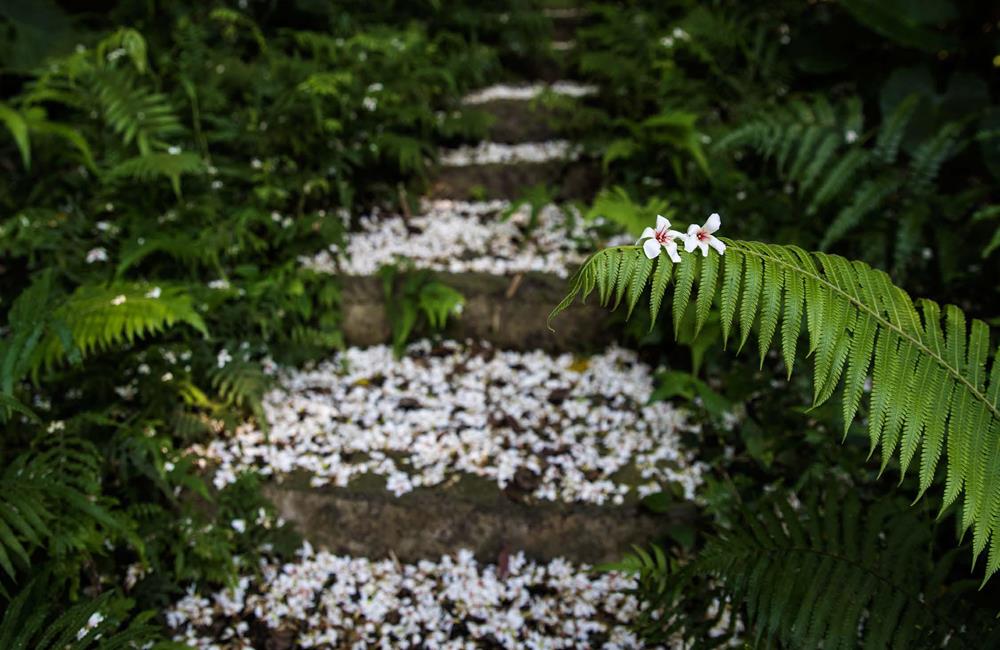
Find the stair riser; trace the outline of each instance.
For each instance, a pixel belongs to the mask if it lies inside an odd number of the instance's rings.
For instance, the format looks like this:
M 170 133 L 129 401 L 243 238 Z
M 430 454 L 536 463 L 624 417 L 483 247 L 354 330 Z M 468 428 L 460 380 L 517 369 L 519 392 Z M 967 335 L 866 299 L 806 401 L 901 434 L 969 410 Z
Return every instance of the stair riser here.
M 486 340 L 501 348 L 522 350 L 541 349 L 548 351 L 585 350 L 603 346 L 614 338 L 609 326 L 612 317 L 595 303 L 573 306 L 554 323 L 555 333 L 547 328 L 546 317 L 565 295 L 569 280 L 542 274 L 525 274 L 511 296 L 513 278 L 482 273 L 435 273 L 434 277 L 464 294 L 466 301 L 460 317 L 451 319 L 445 333 L 448 338 Z M 381 279 L 373 277 L 350 276 L 342 278 L 342 324 L 346 342 L 350 345 L 366 346 L 391 342 L 391 325 L 387 316 Z
M 543 184 L 556 190 L 556 199 L 562 201 L 592 199 L 600 185 L 600 169 L 598 163 L 582 160 L 572 162 L 558 161 L 539 163 L 493 164 L 442 168 L 431 188 L 429 197 L 435 199 L 477 200 L 484 195 L 487 199 L 497 198 L 515 200 L 522 198 L 525 192 L 534 185 Z
M 490 503 L 467 501 L 440 490 L 409 494 L 398 498 L 388 493 L 357 494 L 348 489 L 326 488 L 304 490 L 271 483 L 264 490 L 283 518 L 296 524 L 299 531 L 314 545 L 335 553 L 378 558 L 394 556 L 405 563 L 434 558 L 466 548 L 472 550 L 481 562 L 496 562 L 501 553 L 523 551 L 528 558 L 544 560 L 560 557 L 576 562 L 593 563 L 616 561 L 634 544 L 644 544 L 674 524 L 691 520 L 693 509 L 680 508 L 670 516 L 640 514 L 635 507 L 607 507 L 538 503 L 518 505 L 500 494 Z

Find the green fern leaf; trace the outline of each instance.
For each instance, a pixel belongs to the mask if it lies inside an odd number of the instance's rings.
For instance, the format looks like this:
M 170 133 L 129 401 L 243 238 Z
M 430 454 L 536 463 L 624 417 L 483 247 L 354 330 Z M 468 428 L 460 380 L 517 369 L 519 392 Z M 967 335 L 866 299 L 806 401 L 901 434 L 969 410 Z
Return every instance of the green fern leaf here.
M 25 169 L 30 169 L 31 161 L 31 151 L 28 124 L 19 112 L 2 102 L 0 102 L 0 122 L 4 123 L 14 140 L 21 155 Z
M 668 255 L 660 254 L 657 259 L 657 267 L 652 282 L 650 294 L 650 313 L 651 317 L 650 330 L 654 327 L 658 316 L 663 298 L 672 275 L 673 264 Z M 602 304 L 606 304 L 606 300 L 602 300 Z
M 692 293 L 697 273 L 698 259 L 693 255 L 684 255 L 677 269 L 673 306 L 672 310 L 674 331 L 678 332 Z
M 628 308 L 627 317 L 630 317 L 644 290 L 654 265 L 654 261 L 650 259 L 644 254 L 639 256 L 633 276 L 630 281 L 628 289 Z
M 814 355 L 813 387 L 815 404 L 824 402 L 841 386 L 845 434 L 860 406 L 869 372 L 872 378 L 868 428 L 872 452 L 881 450 L 881 471 L 896 457 L 904 473 L 920 452 L 920 495 L 931 485 L 942 452 L 947 466 L 942 511 L 961 496 L 961 529 L 972 529 L 974 556 L 989 548 L 987 564 L 995 571 L 996 546 L 1000 544 L 998 522 L 1000 488 L 990 471 L 1000 460 L 1000 376 L 998 351 L 991 354 L 989 328 L 977 319 L 968 324 L 960 309 L 947 305 L 941 330 L 941 310 L 928 300 L 915 304 L 884 272 L 831 255 L 807 253 L 794 247 L 724 240 L 727 245 L 720 284 L 713 270 L 697 272 L 696 264 L 713 264 L 695 254 L 685 254 L 678 269 L 672 309 L 675 327 L 690 306 L 695 283 L 699 285 L 696 307 L 711 304 L 719 293 L 724 334 L 738 312 L 742 345 L 756 326 L 762 356 L 770 347 L 780 321 L 782 350 L 788 368 L 792 368 L 804 312 L 810 352 Z M 624 246 L 597 252 L 583 264 L 581 274 L 609 267 L 594 259 L 622 257 L 628 270 L 614 282 L 619 297 L 628 292 L 632 307 L 647 283 L 649 272 L 635 273 L 640 248 Z M 649 312 L 655 318 L 669 279 L 655 277 Z M 582 288 L 577 280 L 553 316 L 570 304 Z

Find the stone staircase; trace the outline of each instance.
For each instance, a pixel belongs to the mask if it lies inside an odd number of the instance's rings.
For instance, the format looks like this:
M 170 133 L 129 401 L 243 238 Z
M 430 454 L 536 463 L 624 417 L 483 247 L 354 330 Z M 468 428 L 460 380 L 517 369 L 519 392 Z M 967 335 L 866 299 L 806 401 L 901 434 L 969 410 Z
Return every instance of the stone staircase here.
M 507 202 L 539 182 L 558 188 L 557 200 L 588 199 L 599 185 L 599 166 L 558 139 L 558 117 L 538 99 L 548 92 L 584 102 L 594 89 L 564 81 L 562 67 L 533 84 L 485 88 L 467 97 L 466 103 L 495 115 L 490 144 L 443 152 L 440 173 L 418 215 L 371 215 L 352 236 L 345 251 L 322 251 L 302 263 L 343 280 L 344 330 L 350 349 L 317 366 L 285 371 L 280 388 L 266 397 L 267 433 L 249 423 L 233 435 L 192 450 L 211 462 L 219 487 L 249 468 L 271 477 L 265 491 L 283 518 L 294 523 L 308 541 L 300 563 L 261 566 L 263 581 L 243 580 L 237 588 L 208 597 L 190 594 L 167 612 L 178 638 L 198 647 L 401 647 L 641 647 L 626 626 L 637 611 L 630 577 L 588 574 L 591 564 L 609 561 L 696 516 L 691 499 L 703 469 L 693 454 L 698 429 L 668 403 L 648 404 L 653 371 L 632 352 L 613 346 L 608 314 L 594 305 L 573 307 L 558 320 L 556 334 L 545 328 L 546 315 L 565 293 L 567 272 L 600 243 L 584 225 L 567 234 L 565 207 L 547 206 L 531 228 L 526 210 L 504 217 Z M 467 296 L 462 315 L 449 325 L 443 343 L 417 342 L 398 360 L 385 345 L 391 333 L 376 267 L 402 254 Z M 569 43 L 584 16 L 575 9 L 550 10 L 556 42 Z M 666 515 L 649 516 L 638 507 L 640 496 L 663 489 L 677 494 L 677 505 Z

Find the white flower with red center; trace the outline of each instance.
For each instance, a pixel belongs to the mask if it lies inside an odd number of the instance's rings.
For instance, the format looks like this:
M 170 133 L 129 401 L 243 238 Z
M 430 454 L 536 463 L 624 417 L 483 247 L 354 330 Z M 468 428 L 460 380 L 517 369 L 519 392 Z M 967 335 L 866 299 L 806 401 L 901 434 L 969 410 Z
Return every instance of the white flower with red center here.
M 720 255 L 725 253 L 726 245 L 720 240 L 713 235 L 719 228 L 721 224 L 721 219 L 718 213 L 712 213 L 703 226 L 698 227 L 695 223 L 690 225 L 685 236 L 685 251 L 691 252 L 700 247 L 704 257 L 708 255 L 708 247 L 710 246 L 716 250 Z
M 656 223 L 656 229 L 648 227 L 643 231 L 637 243 L 645 241 L 642 245 L 644 252 L 649 259 L 657 258 L 661 247 L 666 250 L 667 254 L 674 263 L 680 263 L 680 258 L 677 251 L 677 238 L 684 238 L 684 234 L 678 231 L 669 229 L 671 223 L 664 217 L 657 214 Z

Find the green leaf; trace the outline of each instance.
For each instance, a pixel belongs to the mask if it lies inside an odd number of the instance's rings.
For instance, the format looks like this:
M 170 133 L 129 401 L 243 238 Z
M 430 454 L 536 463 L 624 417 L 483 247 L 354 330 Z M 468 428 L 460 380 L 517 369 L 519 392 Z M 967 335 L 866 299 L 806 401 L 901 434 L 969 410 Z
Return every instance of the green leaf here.
M 14 139 L 17 146 L 20 152 L 25 169 L 30 169 L 31 163 L 31 151 L 28 127 L 26 122 L 19 112 L 2 102 L 0 102 L 0 120 L 4 123 Z

